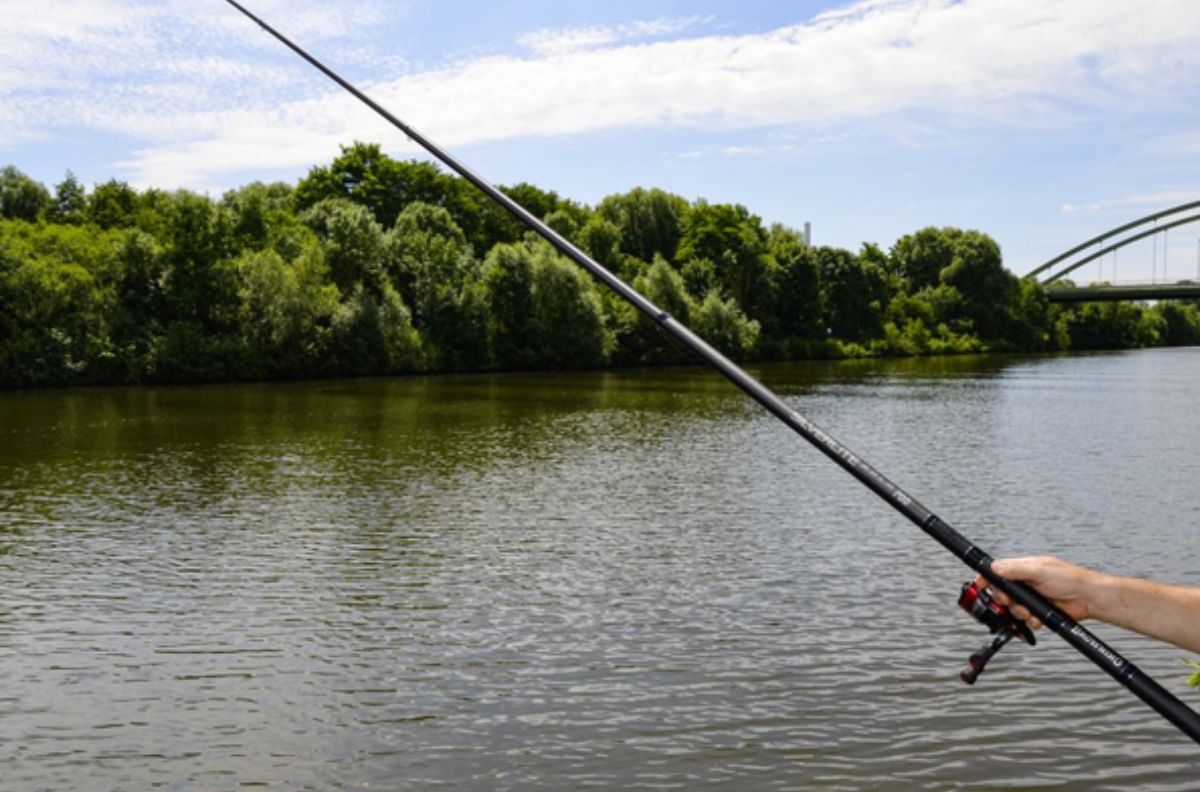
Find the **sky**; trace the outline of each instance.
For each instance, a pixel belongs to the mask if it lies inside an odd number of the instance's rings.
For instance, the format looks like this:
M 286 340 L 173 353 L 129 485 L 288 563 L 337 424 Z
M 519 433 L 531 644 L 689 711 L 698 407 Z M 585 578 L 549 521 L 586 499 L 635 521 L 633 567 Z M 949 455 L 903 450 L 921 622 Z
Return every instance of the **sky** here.
M 767 223 L 812 224 L 813 242 L 856 249 L 865 241 L 888 248 L 902 235 L 930 225 L 980 229 L 1000 242 L 1007 266 L 1019 275 L 1078 242 L 1146 214 L 1200 198 L 1200 3 L 1195 0 L 864 0 L 853 2 L 735 0 L 526 0 L 242 0 L 246 5 L 490 181 L 500 184 L 528 182 L 586 204 L 638 186 L 657 187 L 694 199 L 743 204 Z M 425 156 L 404 137 L 221 0 L 0 0 L 0 158 L 52 188 L 70 169 L 86 186 L 116 178 L 141 188 L 190 189 L 213 195 L 256 180 L 294 182 L 356 140 L 376 142 L 397 159 Z M 1081 280 L 1200 277 L 1200 222 L 1124 251 L 1080 272 Z

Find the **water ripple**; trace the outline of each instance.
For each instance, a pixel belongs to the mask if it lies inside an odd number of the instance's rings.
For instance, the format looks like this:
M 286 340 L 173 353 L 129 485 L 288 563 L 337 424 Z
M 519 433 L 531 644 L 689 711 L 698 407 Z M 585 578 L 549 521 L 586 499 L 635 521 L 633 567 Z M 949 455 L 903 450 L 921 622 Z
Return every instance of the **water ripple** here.
M 957 684 L 957 671 L 985 637 L 953 604 L 965 571 L 841 473 L 705 372 L 685 371 L 0 395 L 0 754 L 5 790 L 216 789 L 612 789 L 713 790 L 1194 789 L 1194 751 L 1173 730 L 1059 641 L 1006 650 L 974 689 Z M 1119 571 L 1196 582 L 1194 455 L 1200 429 L 1183 421 L 1200 360 L 1196 351 L 1069 358 L 765 368 L 773 386 L 907 487 L 993 550 L 1050 550 Z M 1183 697 L 1180 652 L 1101 627 L 1102 634 Z

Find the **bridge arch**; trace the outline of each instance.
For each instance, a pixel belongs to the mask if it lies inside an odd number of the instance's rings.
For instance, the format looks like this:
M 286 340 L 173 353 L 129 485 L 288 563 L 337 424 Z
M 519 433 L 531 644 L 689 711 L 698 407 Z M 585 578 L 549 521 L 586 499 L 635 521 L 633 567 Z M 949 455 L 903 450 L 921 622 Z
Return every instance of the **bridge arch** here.
M 1088 263 L 1135 242 L 1158 233 L 1183 225 L 1200 222 L 1200 212 L 1185 214 L 1192 210 L 1200 209 L 1200 201 L 1194 201 L 1148 215 L 1109 230 L 1082 243 L 1040 265 L 1024 277 L 1031 278 L 1042 276 L 1040 282 L 1044 285 L 1050 284 Z M 1059 266 L 1059 268 L 1047 275 L 1042 274 Z M 1101 245 L 1098 249 L 1088 252 L 1091 247 Z M 1104 244 L 1115 238 L 1119 238 L 1111 243 Z

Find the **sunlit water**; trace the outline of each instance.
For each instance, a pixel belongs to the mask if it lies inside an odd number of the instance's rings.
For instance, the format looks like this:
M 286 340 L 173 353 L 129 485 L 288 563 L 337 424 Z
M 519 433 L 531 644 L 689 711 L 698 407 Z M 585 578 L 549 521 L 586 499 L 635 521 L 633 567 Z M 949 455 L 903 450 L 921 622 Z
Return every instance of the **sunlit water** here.
M 1190 790 L 1200 788 L 1197 747 L 1053 635 L 1033 649 L 1010 645 L 973 689 L 956 675 L 987 634 L 954 605 L 966 568 L 713 374 L 686 370 L 0 394 L 0 786 L 2 790 L 447 789 Z M 797 365 L 756 370 L 789 401 L 993 554 L 1048 551 L 1120 572 L 1199 584 L 1200 348 L 1096 356 Z M 1198 704 L 1180 651 L 1098 625 L 1096 631 L 1179 696 Z

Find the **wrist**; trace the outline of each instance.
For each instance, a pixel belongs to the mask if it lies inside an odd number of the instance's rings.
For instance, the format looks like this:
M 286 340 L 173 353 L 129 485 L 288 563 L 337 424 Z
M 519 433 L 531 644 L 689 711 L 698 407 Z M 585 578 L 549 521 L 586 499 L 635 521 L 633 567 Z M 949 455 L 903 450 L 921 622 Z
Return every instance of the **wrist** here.
M 1086 612 L 1085 618 L 1091 618 L 1108 623 L 1121 625 L 1128 623 L 1123 614 L 1125 603 L 1121 592 L 1124 578 L 1091 570 L 1087 570 L 1081 588 L 1085 595 L 1080 599 Z

